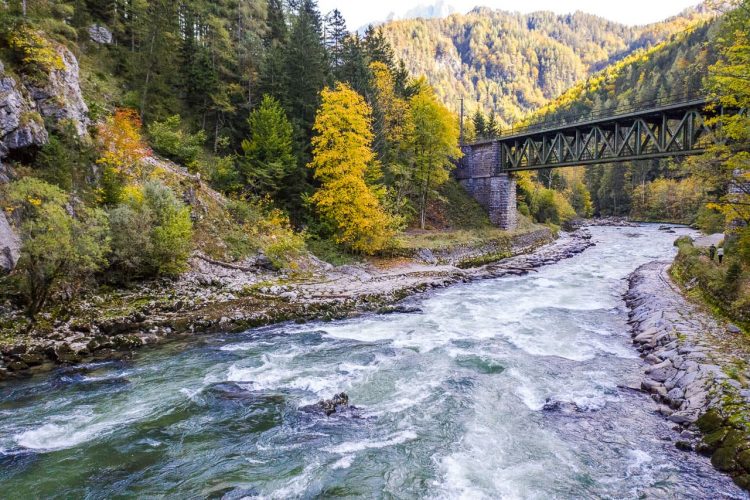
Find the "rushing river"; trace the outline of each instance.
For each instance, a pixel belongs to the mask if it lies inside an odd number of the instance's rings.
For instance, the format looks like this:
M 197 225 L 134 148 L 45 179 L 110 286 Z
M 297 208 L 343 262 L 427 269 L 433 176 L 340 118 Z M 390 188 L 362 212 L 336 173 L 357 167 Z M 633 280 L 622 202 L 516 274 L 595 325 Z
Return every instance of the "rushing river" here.
M 631 345 L 622 296 L 626 289 L 625 277 L 642 263 L 672 256 L 674 235 L 649 227 L 592 229 L 597 246 L 578 256 L 523 277 L 485 281 L 452 287 L 411 301 L 421 312 L 306 325 L 284 325 L 233 335 L 207 337 L 187 345 L 174 345 L 140 353 L 133 361 L 90 365 L 86 371 L 66 369 L 25 382 L 0 386 L 0 498 L 96 498 L 160 496 L 179 498 L 308 497 L 577 498 L 746 498 L 726 477 L 714 471 L 706 458 L 674 448 L 679 435 L 658 413 L 650 397 L 623 387 L 638 384 L 644 365 Z M 358 410 L 326 417 L 304 407 L 345 390 Z

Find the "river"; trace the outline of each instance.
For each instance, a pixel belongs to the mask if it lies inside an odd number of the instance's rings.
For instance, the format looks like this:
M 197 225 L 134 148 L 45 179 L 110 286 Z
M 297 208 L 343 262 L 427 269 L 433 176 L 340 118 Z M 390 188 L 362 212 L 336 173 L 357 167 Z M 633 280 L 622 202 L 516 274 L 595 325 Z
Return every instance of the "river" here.
M 647 395 L 624 388 L 639 385 L 644 363 L 631 345 L 623 297 L 627 284 L 624 278 L 643 262 L 673 257 L 675 235 L 646 226 L 638 228 L 592 228 L 596 246 L 577 256 L 522 277 L 482 281 L 452 287 L 410 300 L 419 312 L 301 325 L 287 324 L 234 335 L 218 335 L 141 352 L 132 361 L 91 364 L 83 369 L 64 369 L 23 382 L 0 386 L 0 497 L 25 499 L 34 497 L 101 498 L 144 496 L 235 498 L 252 497 L 291 498 L 324 496 L 469 498 L 747 498 L 727 477 L 713 470 L 706 458 L 675 449 L 678 436 Z M 356 409 L 327 417 L 304 407 L 345 390 Z

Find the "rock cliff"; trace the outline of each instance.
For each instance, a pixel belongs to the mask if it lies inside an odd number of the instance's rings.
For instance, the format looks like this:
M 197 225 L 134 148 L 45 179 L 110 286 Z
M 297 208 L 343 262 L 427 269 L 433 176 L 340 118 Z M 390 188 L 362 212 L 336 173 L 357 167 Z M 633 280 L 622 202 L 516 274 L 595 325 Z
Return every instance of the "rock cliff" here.
M 22 74 L 18 75 L 6 69 L 6 65 L 0 60 L 0 185 L 10 182 L 12 175 L 12 169 L 2 161 L 14 154 L 30 148 L 40 147 L 47 143 L 50 131 L 70 127 L 80 137 L 87 136 L 90 123 L 88 115 L 88 108 L 84 101 L 80 86 L 78 61 L 71 51 L 58 44 L 56 48 L 63 62 L 62 68 L 51 70 L 41 85 L 33 82 Z M 12 271 L 19 257 L 20 241 L 2 210 L 0 210 L 0 273 Z

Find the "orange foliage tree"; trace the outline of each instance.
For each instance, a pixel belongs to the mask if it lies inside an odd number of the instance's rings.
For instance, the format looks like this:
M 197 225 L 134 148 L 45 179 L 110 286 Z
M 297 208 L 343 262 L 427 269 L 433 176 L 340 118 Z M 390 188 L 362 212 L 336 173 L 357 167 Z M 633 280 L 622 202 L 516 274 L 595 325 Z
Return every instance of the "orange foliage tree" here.
M 122 186 L 128 182 L 138 181 L 144 181 L 143 160 L 152 153 L 141 136 L 141 121 L 136 111 L 131 109 L 117 109 L 115 113 L 97 126 L 97 138 L 101 152 L 97 164 L 102 165 L 103 200 L 110 204 L 118 202 L 122 192 Z

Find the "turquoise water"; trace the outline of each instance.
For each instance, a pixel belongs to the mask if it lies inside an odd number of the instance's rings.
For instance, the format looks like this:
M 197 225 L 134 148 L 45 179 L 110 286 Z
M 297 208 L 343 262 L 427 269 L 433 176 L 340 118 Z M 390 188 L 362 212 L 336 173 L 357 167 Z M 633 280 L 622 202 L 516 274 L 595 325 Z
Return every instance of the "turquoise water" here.
M 726 477 L 713 470 L 705 458 L 676 450 L 677 432 L 655 412 L 656 406 L 648 396 L 618 387 L 638 383 L 644 364 L 630 344 L 623 297 L 626 276 L 642 263 L 672 256 L 675 236 L 651 228 L 593 228 L 597 246 L 582 254 L 524 277 L 484 281 L 457 286 L 410 301 L 422 312 L 302 325 L 283 325 L 235 335 L 212 336 L 139 353 L 133 360 L 62 369 L 46 376 L 0 387 L 0 498 L 121 498 L 128 497 L 223 498 L 395 497 L 400 498 L 747 498 Z M 356 409 L 327 417 L 306 407 L 344 390 Z

